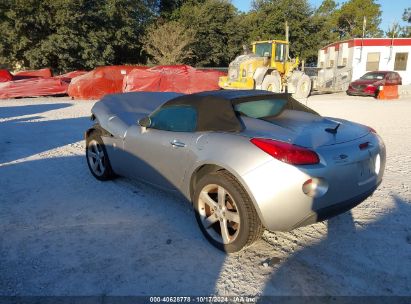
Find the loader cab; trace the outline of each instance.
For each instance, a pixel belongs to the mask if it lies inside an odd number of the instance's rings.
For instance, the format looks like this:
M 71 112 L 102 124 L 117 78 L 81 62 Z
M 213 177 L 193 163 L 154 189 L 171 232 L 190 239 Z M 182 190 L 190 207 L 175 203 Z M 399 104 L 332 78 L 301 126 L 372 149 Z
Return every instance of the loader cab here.
M 286 55 L 286 51 L 288 44 L 286 41 L 278 40 L 272 40 L 268 41 L 260 41 L 252 43 L 252 52 L 256 55 L 260 57 L 264 57 L 268 59 L 269 67 L 274 68 L 280 72 L 281 74 L 285 72 L 285 63 L 287 60 Z
M 289 58 L 289 43 L 285 40 L 270 40 L 266 41 L 258 41 L 252 43 L 252 54 L 247 51 L 243 54 L 236 57 L 229 65 L 227 76 L 220 76 L 218 84 L 221 89 L 240 90 L 270 90 L 277 93 L 286 91 L 293 94 L 297 98 L 305 98 L 309 96 L 311 89 L 311 80 L 304 72 L 299 70 L 299 61 L 298 57 L 293 59 Z

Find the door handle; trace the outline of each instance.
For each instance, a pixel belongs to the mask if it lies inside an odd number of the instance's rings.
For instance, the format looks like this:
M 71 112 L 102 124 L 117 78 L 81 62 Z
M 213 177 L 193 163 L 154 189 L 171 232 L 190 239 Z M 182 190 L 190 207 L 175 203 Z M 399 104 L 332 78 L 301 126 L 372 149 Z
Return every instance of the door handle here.
M 177 140 L 174 140 L 169 143 L 174 147 L 186 147 L 186 144 Z

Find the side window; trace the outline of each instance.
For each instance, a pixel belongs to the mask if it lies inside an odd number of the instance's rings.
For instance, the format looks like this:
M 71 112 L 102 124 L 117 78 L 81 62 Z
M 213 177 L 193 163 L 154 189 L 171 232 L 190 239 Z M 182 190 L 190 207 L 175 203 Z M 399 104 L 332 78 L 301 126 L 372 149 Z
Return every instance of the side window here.
M 197 120 L 197 113 L 196 109 L 190 106 L 180 105 L 175 105 L 177 106 L 172 106 L 161 108 L 154 113 L 150 116 L 151 120 L 150 128 L 168 131 L 181 132 L 192 132 L 196 130 Z
M 379 52 L 373 52 L 367 54 L 366 71 L 377 71 L 379 70 L 380 54 Z
M 275 48 L 275 61 L 280 62 L 282 62 L 284 60 L 285 52 L 285 45 L 280 43 L 277 43 Z

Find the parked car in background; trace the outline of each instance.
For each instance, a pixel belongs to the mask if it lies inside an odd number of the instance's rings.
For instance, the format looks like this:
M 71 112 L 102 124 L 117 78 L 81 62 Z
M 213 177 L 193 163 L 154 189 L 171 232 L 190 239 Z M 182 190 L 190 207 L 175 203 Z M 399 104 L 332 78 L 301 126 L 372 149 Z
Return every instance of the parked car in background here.
M 381 138 L 369 127 L 345 120 L 324 117 L 295 100 L 288 94 L 280 94 L 259 90 L 220 90 L 187 95 L 161 92 L 142 92 L 108 95 L 92 107 L 93 125 L 86 132 L 86 159 L 92 175 L 100 180 L 109 180 L 117 175 L 135 178 L 168 190 L 177 191 L 193 204 L 197 221 L 203 234 L 216 247 L 227 252 L 234 252 L 250 245 L 260 237 L 265 229 L 273 231 L 286 231 L 323 220 L 353 208 L 370 196 L 382 181 L 385 164 L 385 147 Z
M 387 71 L 373 71 L 365 74 L 360 78 L 350 83 L 348 90 L 345 92 L 349 95 L 377 96 L 378 90 L 379 86 L 390 85 L 401 85 L 402 81 L 401 77 L 397 72 Z

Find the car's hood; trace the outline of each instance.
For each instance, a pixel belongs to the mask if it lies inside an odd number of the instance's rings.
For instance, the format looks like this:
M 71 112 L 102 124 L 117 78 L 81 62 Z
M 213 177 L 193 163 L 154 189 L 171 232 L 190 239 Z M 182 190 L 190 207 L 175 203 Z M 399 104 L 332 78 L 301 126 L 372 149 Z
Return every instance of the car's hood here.
M 358 79 L 356 80 L 350 84 L 353 85 L 378 85 L 382 84 L 383 81 L 381 80 L 368 80 L 362 79 Z
M 341 119 L 323 117 L 304 112 L 288 110 L 283 112 L 282 114 L 269 122 L 257 119 L 243 117 L 243 121 L 246 127 L 245 134 L 250 137 L 257 137 L 270 138 L 292 143 L 303 147 L 314 148 L 348 142 L 364 136 L 370 132 L 369 128 L 365 126 Z M 335 133 L 331 131 L 338 126 Z

